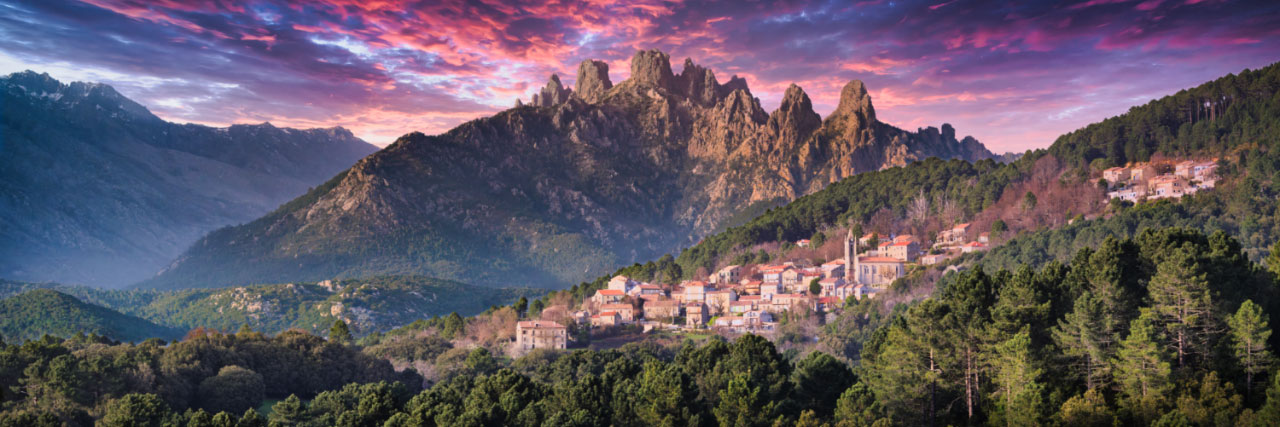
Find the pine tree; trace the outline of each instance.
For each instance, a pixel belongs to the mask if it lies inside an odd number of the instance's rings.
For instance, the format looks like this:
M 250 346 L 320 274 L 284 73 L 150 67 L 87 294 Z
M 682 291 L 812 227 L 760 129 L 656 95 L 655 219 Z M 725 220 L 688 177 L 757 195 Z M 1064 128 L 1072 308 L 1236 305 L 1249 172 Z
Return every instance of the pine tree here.
M 1238 363 L 1246 375 L 1245 384 L 1247 398 L 1251 393 L 1254 376 L 1266 372 L 1273 360 L 1272 354 L 1267 349 L 1267 342 L 1272 332 L 1269 327 L 1267 317 L 1260 307 L 1250 300 L 1246 300 L 1235 314 L 1227 319 L 1233 343 L 1232 348 Z
M 1042 370 L 1037 366 L 1032 356 L 1032 346 L 1029 329 L 1025 327 L 1009 339 L 997 345 L 994 365 L 996 390 L 992 397 L 997 401 L 1000 416 L 1006 425 L 1033 425 L 1038 424 L 1043 405 L 1043 385 L 1038 382 Z
M 306 421 L 306 406 L 295 394 L 291 394 L 288 398 L 280 401 L 273 405 L 269 419 L 271 425 L 275 426 L 290 427 L 300 425 Z
M 1171 369 L 1167 354 L 1161 343 L 1161 330 L 1157 324 L 1157 314 L 1151 309 L 1142 309 L 1140 316 L 1131 323 L 1129 335 L 1122 341 L 1116 358 L 1113 363 L 1114 374 L 1122 396 L 1121 405 L 1144 424 L 1155 419 L 1159 408 L 1170 388 L 1170 378 Z
M 1187 367 L 1192 356 L 1206 353 L 1212 336 L 1215 332 L 1211 298 L 1207 276 L 1190 248 L 1179 248 L 1169 258 L 1157 265 L 1156 273 L 1147 284 L 1153 310 L 1159 317 L 1168 333 L 1169 343 L 1173 349 L 1178 367 Z
M 1063 318 L 1052 332 L 1055 341 L 1061 350 L 1063 356 L 1083 379 L 1088 390 L 1099 389 L 1106 383 L 1110 373 L 1110 365 L 1113 349 L 1106 346 L 1112 340 L 1104 335 L 1108 332 L 1103 329 L 1103 307 L 1100 301 L 1089 292 L 1086 292 L 1076 300 L 1074 310 Z
M 349 344 L 353 339 L 346 322 L 341 319 L 337 319 L 329 330 L 329 341 L 340 344 Z

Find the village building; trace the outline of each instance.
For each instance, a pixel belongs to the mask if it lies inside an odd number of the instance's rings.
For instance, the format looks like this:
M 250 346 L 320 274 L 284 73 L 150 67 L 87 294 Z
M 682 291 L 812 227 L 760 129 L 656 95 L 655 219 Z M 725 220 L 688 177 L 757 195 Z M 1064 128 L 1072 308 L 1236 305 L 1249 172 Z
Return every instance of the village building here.
M 898 259 L 889 257 L 858 257 L 855 266 L 855 276 L 854 283 L 879 286 L 887 286 L 897 279 L 904 276 L 906 272 L 904 262 Z
M 760 285 L 760 290 L 759 295 L 764 299 L 769 300 L 773 298 L 773 296 L 781 292 L 782 288 L 780 284 L 774 283 L 768 283 L 762 282 Z
M 614 277 L 608 282 L 607 289 L 620 291 L 624 293 L 629 293 L 634 286 L 638 285 L 638 283 L 625 276 L 618 275 Z
M 619 302 L 626 296 L 623 290 L 605 289 L 597 291 L 591 298 L 594 303 L 599 304 L 610 304 Z
M 843 305 L 844 300 L 833 296 L 825 296 L 813 300 L 814 302 L 814 311 L 819 312 L 833 312 L 839 310 Z
M 944 262 L 952 257 L 952 255 L 945 252 L 940 254 L 930 254 L 922 256 L 919 261 L 921 265 L 934 265 L 939 263 Z
M 989 249 L 988 245 L 980 242 L 971 242 L 962 246 L 961 249 L 963 253 L 970 253 L 984 251 Z
M 750 301 L 737 301 L 730 303 L 728 312 L 737 315 L 750 311 L 755 310 L 756 304 Z
M 621 323 L 620 317 L 617 312 L 609 311 L 605 311 L 592 316 L 591 317 L 591 325 L 595 327 L 602 327 L 615 326 Z
M 833 295 L 837 287 L 847 284 L 843 278 L 824 278 L 819 281 L 821 288 L 821 295 Z
M 1153 178 L 1149 181 L 1150 192 L 1148 199 L 1177 198 L 1195 191 L 1190 191 L 1187 180 L 1179 176 L 1171 175 L 1164 175 Z
M 966 223 L 954 225 L 953 228 L 939 232 L 938 237 L 938 244 L 942 245 L 963 243 L 967 238 L 970 224 Z
M 842 259 L 837 259 L 825 263 L 820 266 L 823 276 L 828 278 L 837 277 L 844 277 L 845 273 L 845 261 Z
M 740 288 L 740 295 L 760 295 L 761 293 L 762 282 L 758 280 L 747 280 L 745 279 L 740 282 L 739 290 Z
M 983 243 L 990 243 L 990 233 L 988 232 L 983 232 L 979 234 L 977 241 Z
M 858 238 L 858 244 L 863 247 L 872 247 L 871 243 L 873 240 L 877 240 L 878 233 L 871 232 L 873 233 L 868 233 Z
M 771 283 L 782 284 L 783 278 L 783 274 L 791 269 L 793 267 L 786 265 L 773 265 L 769 266 L 763 266 L 758 268 L 758 270 L 761 275 L 761 280 L 766 283 Z
M 1143 165 L 1136 166 L 1130 169 L 1130 182 L 1137 184 L 1146 184 L 1146 182 L 1158 174 L 1154 166 L 1150 164 L 1141 164 Z
M 845 240 L 844 248 L 846 265 L 850 266 L 846 273 L 846 280 L 852 284 L 887 285 L 906 274 L 904 262 L 895 258 L 871 256 L 857 256 L 857 243 L 851 233 Z M 968 224 L 963 224 L 963 229 L 967 230 Z
M 796 246 L 802 248 L 806 248 L 810 247 L 811 240 L 807 239 L 802 239 L 795 242 Z
M 710 317 L 705 305 L 700 303 L 685 304 L 685 311 L 686 327 L 700 327 L 706 324 Z
M 664 295 L 663 287 L 653 284 L 643 283 L 633 288 L 629 295 L 636 296 L 659 295 Z
M 1194 176 L 1194 169 L 1197 164 L 1197 162 L 1190 160 L 1185 161 L 1175 164 L 1174 175 L 1187 179 L 1192 179 Z
M 1130 179 L 1129 169 L 1122 167 L 1113 167 L 1103 171 L 1103 179 L 1113 186 L 1122 185 Z
M 651 320 L 656 319 L 672 319 L 680 316 L 681 312 L 681 305 L 678 301 L 670 300 L 647 301 L 643 307 L 644 317 Z
M 685 283 L 683 295 L 685 302 L 700 302 L 705 301 L 705 295 L 707 291 L 707 287 L 706 282 L 694 281 Z
M 729 265 L 717 271 L 712 277 L 713 283 L 720 284 L 728 284 L 738 282 L 741 278 L 742 267 L 738 265 Z
M 635 308 L 630 304 L 621 303 L 619 304 L 606 304 L 601 306 L 602 312 L 616 312 L 621 323 L 629 323 L 635 321 Z
M 1120 199 L 1136 203 L 1147 197 L 1146 185 L 1133 185 L 1115 191 L 1109 192 L 1107 197 L 1114 199 Z
M 525 351 L 536 349 L 567 349 L 567 328 L 559 323 L 549 321 L 534 320 L 517 322 L 516 336 L 518 349 Z
M 845 283 L 835 288 L 831 295 L 843 301 L 851 297 L 856 297 L 856 288 L 861 285 L 856 285 Z
M 920 250 L 919 243 L 910 240 L 891 243 L 881 254 L 881 255 L 907 262 L 913 262 Z
M 721 313 L 728 309 L 731 302 L 739 300 L 736 292 L 730 289 L 726 289 L 724 290 L 720 290 L 708 292 L 706 294 L 706 303 L 712 313 Z

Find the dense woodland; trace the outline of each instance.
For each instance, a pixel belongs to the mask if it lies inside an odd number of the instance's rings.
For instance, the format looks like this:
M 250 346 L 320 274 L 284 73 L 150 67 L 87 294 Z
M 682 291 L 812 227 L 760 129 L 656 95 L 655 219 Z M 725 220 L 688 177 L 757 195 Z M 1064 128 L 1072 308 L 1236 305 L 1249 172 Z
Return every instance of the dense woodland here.
M 1267 270 L 1245 257 L 1238 243 L 1221 233 L 1207 236 L 1188 229 L 1147 230 L 1133 239 L 1108 239 L 1096 249 L 1080 250 L 1068 264 L 1050 263 L 1037 270 L 972 270 L 947 277 L 935 298 L 895 307 L 889 317 L 876 319 L 857 302 L 819 335 L 827 351 L 780 351 L 779 345 L 754 335 L 665 345 L 639 341 L 614 350 L 535 351 L 516 360 L 498 356 L 485 347 L 455 347 L 461 334 L 485 320 L 448 316 L 401 331 L 401 340 L 393 333 L 354 342 L 344 323 L 334 324 L 327 339 L 296 331 L 270 337 L 245 329 L 232 335 L 201 329 L 170 345 L 154 339 L 134 346 L 83 335 L 64 340 L 50 338 L 5 345 L 0 352 L 0 380 L 4 385 L 2 425 L 55 425 L 59 424 L 236 426 L 267 425 L 417 426 L 422 425 L 848 425 L 1136 425 L 1270 425 L 1280 418 L 1280 387 L 1270 323 L 1279 301 L 1280 269 Z M 389 360 L 435 359 L 434 366 L 394 368 Z M 855 345 L 863 339 L 838 335 L 867 331 L 865 346 Z

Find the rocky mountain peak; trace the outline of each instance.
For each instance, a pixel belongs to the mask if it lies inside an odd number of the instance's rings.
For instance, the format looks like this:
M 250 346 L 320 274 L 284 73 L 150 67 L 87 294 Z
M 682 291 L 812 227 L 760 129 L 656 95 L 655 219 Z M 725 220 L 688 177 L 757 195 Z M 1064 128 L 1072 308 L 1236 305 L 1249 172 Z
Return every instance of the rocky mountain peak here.
M 608 64 L 602 61 L 592 60 L 588 59 L 581 62 L 578 69 L 575 90 L 578 96 L 585 101 L 593 103 L 602 99 L 607 91 L 613 86 L 608 74 Z
M 631 63 L 631 79 L 638 83 L 663 88 L 670 88 L 674 78 L 671 68 L 669 55 L 656 49 L 638 51 L 633 57 Z
M 821 118 L 813 109 L 812 102 L 803 89 L 793 83 L 787 89 L 779 107 L 769 118 L 769 126 L 780 138 L 795 143 L 806 137 L 821 125 Z
M 573 90 L 564 88 L 557 74 L 552 74 L 546 86 L 538 94 L 534 94 L 530 104 L 534 106 L 543 107 L 548 107 L 558 105 L 567 101 Z
M 869 95 L 863 82 L 859 80 L 852 80 L 844 86 L 841 92 L 841 97 L 838 107 L 830 116 L 843 116 L 852 115 L 857 117 L 859 123 L 868 123 L 876 121 L 874 109 Z

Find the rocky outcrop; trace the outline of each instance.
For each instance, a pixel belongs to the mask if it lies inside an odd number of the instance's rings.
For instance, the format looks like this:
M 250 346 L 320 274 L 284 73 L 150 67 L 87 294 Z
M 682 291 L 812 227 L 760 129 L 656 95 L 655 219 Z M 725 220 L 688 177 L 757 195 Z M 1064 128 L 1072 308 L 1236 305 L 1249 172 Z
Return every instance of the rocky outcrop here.
M 545 108 L 518 108 L 464 124 L 440 136 L 409 134 L 381 152 L 358 163 L 338 182 L 288 205 L 293 210 L 212 236 L 153 284 L 220 280 L 253 283 L 324 279 L 388 273 L 421 274 L 488 285 L 509 285 L 511 276 L 530 286 L 560 287 L 613 271 L 618 265 L 649 259 L 690 244 L 723 226 L 726 220 L 746 208 L 792 200 L 852 174 L 895 166 L 933 156 L 974 160 L 991 156 L 980 144 L 956 141 L 952 127 L 910 133 L 878 121 L 866 86 L 855 80 L 844 86 L 839 107 L 825 120 L 814 111 L 811 100 L 800 86 L 790 85 L 777 109 L 768 114 L 740 76 L 720 84 L 713 72 L 686 59 L 679 74 L 673 74 L 667 53 L 651 50 L 637 52 L 631 61 L 631 77 L 612 86 L 605 63 L 586 60 L 579 65 L 576 95 L 569 97 L 555 76 L 530 104 Z M 261 254 L 251 263 L 236 260 L 243 253 Z
M 671 70 L 669 55 L 656 49 L 655 50 L 639 51 L 633 56 L 630 69 L 631 75 L 630 80 L 638 84 L 660 88 L 671 89 L 674 77 Z
M 608 64 L 602 61 L 592 60 L 588 59 L 583 61 L 579 66 L 577 73 L 575 92 L 580 98 L 589 103 L 599 102 L 604 96 L 607 91 L 613 86 L 608 74 Z
M 572 93 L 572 89 L 566 89 L 562 84 L 557 74 L 552 74 L 546 86 L 541 89 L 540 93 L 534 94 L 531 100 L 530 105 L 538 107 L 549 107 L 561 104 L 568 100 Z

